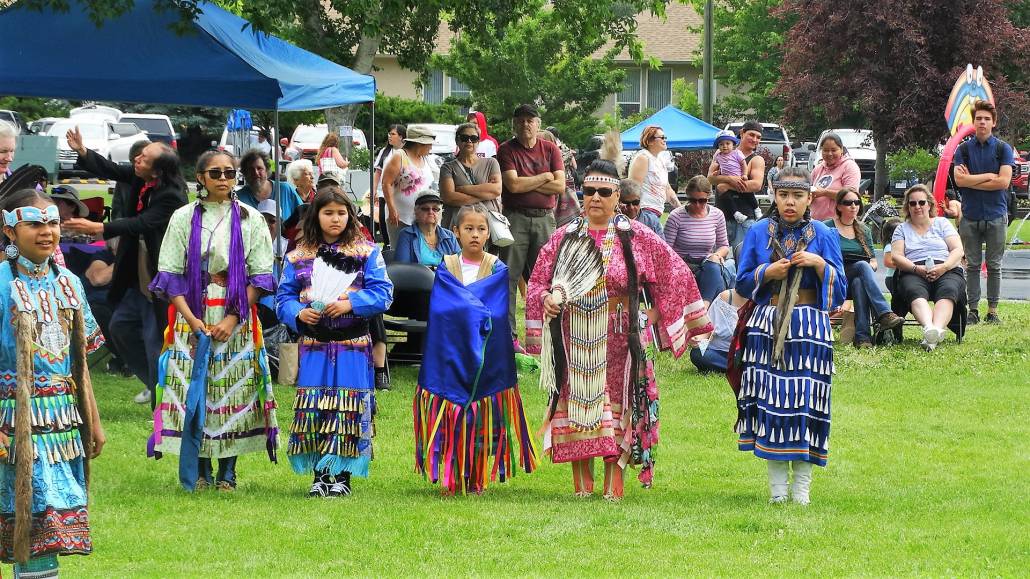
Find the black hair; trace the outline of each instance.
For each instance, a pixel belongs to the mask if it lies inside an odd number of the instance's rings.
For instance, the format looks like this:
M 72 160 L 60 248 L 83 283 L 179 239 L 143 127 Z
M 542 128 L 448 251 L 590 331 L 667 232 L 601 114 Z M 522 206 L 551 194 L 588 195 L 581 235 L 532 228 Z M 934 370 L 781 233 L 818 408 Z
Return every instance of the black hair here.
M 184 192 L 187 191 L 187 185 L 180 172 L 180 159 L 178 153 L 171 147 L 164 143 L 158 142 L 157 144 L 161 150 L 160 154 L 154 159 L 151 167 L 157 180 L 164 185 L 173 185 L 178 189 Z
M 620 179 L 617 167 L 613 162 L 606 159 L 594 159 L 588 167 L 584 174 L 599 173 L 605 176 L 616 179 Z
M 389 126 L 388 130 L 392 130 L 396 132 L 402 139 L 406 137 L 407 133 L 407 129 L 406 125 L 402 124 L 393 124 Z
M 786 177 L 799 178 L 799 182 L 807 183 L 810 179 L 810 174 L 806 169 L 799 167 L 786 167 L 780 173 L 777 180 L 782 180 Z M 775 200 L 775 190 L 774 192 L 774 198 L 767 214 L 770 218 L 775 220 L 777 230 L 775 235 L 779 236 L 780 218 Z M 801 221 L 809 221 L 811 218 L 811 204 L 808 205 Z
M 267 171 L 271 168 L 269 155 L 262 150 L 258 149 L 249 149 L 240 160 L 240 166 L 244 174 L 245 178 L 247 178 L 252 170 L 255 160 L 261 159 L 264 164 Z
M 472 214 L 476 214 L 483 215 L 489 229 L 489 224 L 488 211 L 485 206 L 480 203 L 475 203 L 473 204 L 465 205 L 460 208 L 453 219 L 453 229 L 457 230 L 463 222 L 465 217 Z
M 50 202 L 52 202 L 52 198 L 45 192 L 30 188 L 24 188 L 16 191 L 7 196 L 4 200 L 2 209 L 6 211 L 13 211 L 19 208 L 29 206 L 40 200 Z M 55 278 L 58 276 L 58 265 L 52 253 L 49 258 L 50 271 Z M 8 259 L 8 263 L 13 277 L 17 278 L 17 257 Z M 5 234 L 2 246 L 5 247 L 14 241 L 8 241 Z
M 129 150 L 128 157 L 130 162 L 134 162 L 136 158 L 140 155 L 145 147 L 153 142 L 148 139 L 144 139 L 135 142 L 131 145 Z
M 871 259 L 874 255 L 872 248 L 868 247 L 866 237 L 867 229 L 863 222 L 856 217 L 853 223 L 853 228 L 856 240 L 862 248 L 866 256 Z M 835 198 L 835 213 L 839 219 L 841 216 L 840 204 L 848 194 L 856 194 L 859 204 L 859 212 L 860 214 L 864 205 L 860 194 L 852 188 L 841 188 L 838 192 Z
M 318 189 L 312 201 L 301 222 L 302 241 L 307 245 L 316 248 L 325 241 L 319 218 L 319 214 L 322 208 L 332 203 L 337 203 L 345 206 L 348 212 L 348 221 L 338 241 L 345 246 L 363 237 L 358 225 L 358 218 L 357 211 L 352 201 L 340 187 L 335 185 L 328 185 Z
M 825 134 L 819 141 L 817 148 L 821 151 L 824 144 L 827 140 L 834 142 L 842 151 L 845 155 L 848 151 L 847 149 L 843 144 L 843 142 L 840 136 L 835 133 L 831 132 Z
M 210 165 L 213 158 L 220 156 L 224 156 L 229 157 L 235 168 L 236 165 L 236 159 L 234 155 L 227 150 L 213 149 L 209 149 L 200 155 L 196 163 L 196 171 L 199 174 L 206 170 Z

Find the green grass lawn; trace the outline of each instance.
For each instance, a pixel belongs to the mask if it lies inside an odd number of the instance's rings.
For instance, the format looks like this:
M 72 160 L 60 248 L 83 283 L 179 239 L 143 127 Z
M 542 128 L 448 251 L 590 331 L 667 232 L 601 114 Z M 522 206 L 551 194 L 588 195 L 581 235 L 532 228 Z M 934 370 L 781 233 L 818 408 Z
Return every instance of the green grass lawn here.
M 1003 303 L 1001 307 L 1003 327 L 973 326 L 960 346 L 951 336 L 933 353 L 922 352 L 912 329 L 902 345 L 859 352 L 847 346 L 838 349 L 830 462 L 814 474 L 811 506 L 769 505 L 765 462 L 737 450 L 731 426 L 736 414 L 730 390 L 722 377 L 698 377 L 687 359 L 659 358 L 663 426 L 654 488 L 645 491 L 628 476 L 626 500 L 619 504 L 573 498 L 569 466 L 544 462 L 539 472 L 489 487 L 485 496 L 445 498 L 413 472 L 412 396 L 417 372 L 411 368 L 394 369 L 394 391 L 380 395 L 372 479 L 356 481 L 354 496 L 336 500 L 306 498 L 310 478 L 293 474 L 284 455 L 277 466 L 254 454 L 239 463 L 240 486 L 234 494 L 183 492 L 177 482 L 177 456 L 154 462 L 145 458 L 149 412 L 130 401 L 139 383 L 98 372 L 93 379 L 109 442 L 94 468 L 91 511 L 95 554 L 61 560 L 67 577 L 265 577 L 465 575 L 509 576 L 536 575 L 887 575 L 1024 576 L 1030 568 L 1030 511 L 1025 493 L 1030 461 L 1025 445 L 1030 426 L 1030 304 Z M 522 376 L 523 395 L 535 428 L 539 426 L 545 400 L 533 375 Z M 287 430 L 291 421 L 292 389 L 278 386 L 279 425 Z

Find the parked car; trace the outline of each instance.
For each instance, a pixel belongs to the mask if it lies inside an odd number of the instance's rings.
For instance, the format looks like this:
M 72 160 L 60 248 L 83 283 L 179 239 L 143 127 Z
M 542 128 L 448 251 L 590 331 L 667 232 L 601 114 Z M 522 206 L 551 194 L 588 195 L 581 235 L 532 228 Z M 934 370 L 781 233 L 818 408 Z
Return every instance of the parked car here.
M 1030 153 L 1015 151 L 1015 165 L 1010 186 L 1018 198 L 1030 198 Z
M 55 122 L 61 119 L 50 117 L 45 117 L 31 122 L 28 126 L 28 132 L 37 135 L 46 135 Z
M 134 142 L 147 139 L 146 133 L 133 123 L 112 122 L 107 116 L 97 116 L 81 115 L 74 118 L 57 120 L 49 130 L 47 135 L 57 137 L 58 147 L 59 175 L 86 173 L 76 167 L 77 153 L 70 148 L 65 137 L 68 130 L 78 127 L 86 147 L 95 151 L 100 155 L 118 164 L 129 164 L 129 150 Z
M 771 157 L 775 160 L 775 157 L 784 156 L 784 166 L 793 166 L 795 162 L 793 156 L 789 138 L 786 130 L 777 124 L 771 123 L 762 123 L 763 131 L 760 147 L 765 148 L 770 152 Z M 743 122 L 734 122 L 726 125 L 723 129 L 732 131 L 739 137 L 741 130 L 743 126 Z
M 298 151 L 301 158 L 314 159 L 317 153 L 322 141 L 329 132 L 327 123 L 312 125 L 297 125 L 286 151 Z M 367 148 L 367 142 L 364 132 L 358 128 L 352 128 L 352 147 L 361 148 Z
M 918 176 L 913 172 L 909 172 L 905 178 L 899 179 L 892 179 L 888 185 L 890 194 L 895 198 L 899 198 L 903 197 L 905 192 L 908 188 L 920 183 Z
M 820 157 L 817 148 L 817 143 L 813 142 L 801 142 L 792 145 L 793 159 L 793 166 L 802 168 L 810 171 L 814 166 L 814 161 Z
M 125 113 L 121 117 L 119 122 L 130 122 L 134 123 L 147 134 L 149 139 L 153 142 L 163 142 L 169 145 L 174 149 L 177 149 L 177 136 L 170 119 L 167 115 L 153 114 Z
M 824 136 L 830 133 L 836 133 L 841 139 L 842 143 L 850 156 L 857 164 L 861 172 L 861 178 L 875 181 L 875 165 L 877 152 L 874 144 L 872 131 L 863 129 L 830 129 L 823 132 L 820 136 L 820 143 Z M 821 155 L 817 162 L 812 164 L 812 170 L 821 160 Z
M 0 110 L 0 122 L 5 122 L 12 126 L 18 134 L 27 133 L 28 131 L 28 127 L 22 117 L 18 112 L 11 110 Z

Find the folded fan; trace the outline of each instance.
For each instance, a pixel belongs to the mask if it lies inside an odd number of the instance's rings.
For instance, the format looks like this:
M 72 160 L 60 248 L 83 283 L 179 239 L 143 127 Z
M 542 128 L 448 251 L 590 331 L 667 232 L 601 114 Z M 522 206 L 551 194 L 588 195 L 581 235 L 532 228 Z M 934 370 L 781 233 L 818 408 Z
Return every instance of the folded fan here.
M 552 276 L 551 293 L 553 301 L 559 306 L 576 301 L 589 292 L 598 282 L 604 274 L 604 268 L 602 256 L 591 236 L 571 234 L 565 237 L 560 244 Z M 541 336 L 541 370 L 540 387 L 556 398 L 561 381 L 556 373 L 559 369 L 564 373 L 564 363 L 556 364 L 557 353 L 554 347 L 565 348 L 561 336 L 561 319 L 559 315 L 549 321 Z M 564 360 L 563 351 L 560 359 Z
M 313 262 L 312 275 L 312 283 L 309 295 L 311 299 L 311 307 L 320 313 L 329 304 L 339 300 L 344 293 L 349 289 L 358 275 L 358 271 L 349 272 L 339 268 L 328 262 L 318 255 Z

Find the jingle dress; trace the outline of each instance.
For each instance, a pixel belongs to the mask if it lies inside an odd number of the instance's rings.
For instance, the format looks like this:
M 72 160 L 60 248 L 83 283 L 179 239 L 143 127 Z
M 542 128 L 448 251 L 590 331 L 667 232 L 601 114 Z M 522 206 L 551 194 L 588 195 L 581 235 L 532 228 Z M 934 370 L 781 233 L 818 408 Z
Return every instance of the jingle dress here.
M 32 403 L 31 438 L 35 458 L 32 462 L 30 557 L 34 559 L 56 555 L 91 554 L 92 547 L 87 506 L 87 458 L 80 429 L 85 427 L 82 414 L 89 411 L 84 399 L 88 386 L 75 384 L 73 377 L 73 317 L 78 310 L 84 321 L 86 353 L 96 350 L 105 341 L 87 303 L 81 281 L 67 269 L 60 267 L 57 278 L 51 272 L 37 280 L 20 273 L 16 277 L 6 262 L 0 268 L 0 427 L 10 440 L 10 456 L 0 461 L 0 560 L 11 564 L 14 556 L 16 465 L 15 447 L 16 429 L 17 352 L 19 347 L 16 329 L 21 312 L 34 316 L 37 322 L 31 345 L 33 373 L 30 390 Z
M 828 312 L 842 305 L 847 291 L 846 281 L 837 232 L 818 221 L 804 222 L 793 228 L 781 224 L 778 240 L 788 258 L 804 243 L 808 252 L 820 255 L 827 262 L 821 282 L 813 267 L 803 268 L 798 294 L 798 302 L 791 313 L 780 362 L 774 361 L 774 328 L 778 310 L 783 309 L 776 295 L 780 284 L 774 281 L 763 283 L 765 270 L 773 260 L 775 222 L 768 217 L 756 223 L 746 235 L 739 261 L 736 289 L 741 295 L 750 296 L 756 305 L 747 320 L 747 333 L 742 352 L 743 371 L 738 399 L 738 421 L 736 427 L 739 449 L 765 459 L 783 461 L 802 460 L 821 466 L 827 463 L 831 408 L 831 376 L 834 371 L 831 328 Z
M 521 468 L 529 474 L 537 467 L 537 451 L 518 389 L 514 350 L 508 318 L 508 269 L 504 263 L 491 254 L 484 254 L 481 264 L 467 264 L 461 255 L 447 255 L 437 273 L 431 296 L 426 342 L 435 346 L 423 359 L 413 403 L 416 470 L 433 483 L 439 482 L 445 493 L 465 492 L 482 493 L 491 479 L 504 482 Z
M 599 312 L 607 307 L 606 345 L 602 338 L 589 345 L 589 349 L 607 348 L 599 365 L 577 367 L 570 352 L 581 343 L 574 334 L 570 337 L 570 306 L 562 310 L 564 346 L 570 353 L 569 374 L 603 375 L 603 391 L 598 393 L 597 404 L 603 404 L 600 423 L 593 427 L 574 424 L 569 415 L 570 390 L 568 381 L 561 385 L 555 411 L 545 425 L 544 451 L 550 453 L 553 462 L 570 462 L 601 456 L 608 462 L 643 467 L 638 478 L 648 484 L 653 474 L 654 448 L 658 441 L 658 388 L 652 363 L 657 349 L 669 349 L 677 358 L 685 351 L 689 337 L 713 331 L 693 275 L 681 258 L 656 234 L 642 223 L 617 215 L 611 222 L 607 231 L 590 231 L 584 219 L 578 219 L 556 232 L 542 249 L 531 276 L 527 293 L 526 320 L 527 347 L 533 354 L 540 353 L 543 325 L 543 294 L 550 290 L 559 246 L 565 235 L 591 235 L 607 261 L 603 279 L 606 295 L 599 305 Z M 638 366 L 638 376 L 630 378 L 631 359 L 629 299 L 630 285 L 621 237 L 614 232 L 623 227 L 629 238 L 637 276 L 637 287 L 646 290 L 657 316 L 656 323 L 647 323 L 639 332 L 643 358 Z M 646 311 L 642 300 L 638 312 Z M 651 338 L 657 332 L 658 344 Z
M 369 318 L 386 311 L 392 301 L 393 286 L 386 273 L 386 267 L 379 247 L 363 238 L 348 245 L 322 244 L 317 249 L 302 245 L 287 255 L 276 299 L 278 318 L 301 336 L 298 346 L 299 357 L 294 419 L 288 444 L 288 455 L 293 470 L 299 474 L 326 471 L 331 477 L 347 472 L 360 477 L 367 477 L 373 449 L 375 403 L 372 341 L 369 332 Z M 353 307 L 352 312 L 333 319 L 325 316 L 313 327 L 298 321 L 297 315 L 314 301 L 310 295 L 314 262 L 317 255 L 324 255 L 343 271 L 357 274 L 346 293 Z
M 236 259 L 245 269 L 245 282 L 264 293 L 274 293 L 273 259 L 270 235 L 263 217 L 257 210 L 237 201 L 215 202 L 199 201 L 203 210 L 197 219 L 195 202 L 182 207 L 172 214 L 162 245 L 157 275 L 149 288 L 165 301 L 180 295 L 200 303 L 190 304 L 191 312 L 210 328 L 223 320 L 228 310 L 235 312 L 230 293 L 231 269 Z M 203 431 L 198 454 L 200 458 L 221 459 L 264 450 L 275 463 L 278 444 L 278 429 L 269 368 L 256 307 L 243 304 L 248 311 L 226 342 L 212 341 L 205 383 Z M 173 305 L 169 305 L 164 347 L 159 359 L 153 434 L 148 444 L 148 455 L 160 457 L 160 453 L 180 454 L 183 446 L 183 436 L 195 357 L 198 349 L 190 326 Z M 233 204 L 238 207 L 243 256 L 232 256 Z M 200 295 L 191 298 L 190 284 L 193 275 L 199 276 Z M 201 252 L 197 265 L 187 254 Z M 181 481 L 191 490 L 193 481 Z M 199 244 L 193 232 L 199 228 Z M 203 270 L 192 271 L 199 265 Z

